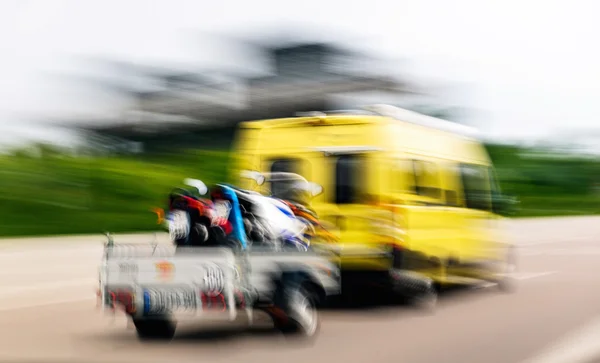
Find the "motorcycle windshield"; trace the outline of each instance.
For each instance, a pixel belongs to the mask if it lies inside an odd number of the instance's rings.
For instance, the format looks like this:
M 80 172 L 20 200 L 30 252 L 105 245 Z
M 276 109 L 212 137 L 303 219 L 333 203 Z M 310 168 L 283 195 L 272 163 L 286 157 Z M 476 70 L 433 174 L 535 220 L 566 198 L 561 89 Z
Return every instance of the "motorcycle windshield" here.
M 303 205 L 309 205 L 313 196 L 311 192 L 311 184 L 304 178 L 298 174 L 278 172 L 279 173 L 271 173 L 267 175 L 268 180 L 270 184 L 270 192 L 272 197 Z

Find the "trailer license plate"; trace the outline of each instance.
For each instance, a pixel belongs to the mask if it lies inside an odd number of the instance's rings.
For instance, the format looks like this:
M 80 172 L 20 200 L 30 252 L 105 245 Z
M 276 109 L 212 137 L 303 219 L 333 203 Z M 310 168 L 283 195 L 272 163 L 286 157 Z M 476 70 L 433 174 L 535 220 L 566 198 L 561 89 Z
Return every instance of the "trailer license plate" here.
M 174 289 L 146 289 L 144 292 L 144 311 L 145 315 L 159 315 L 177 312 L 185 312 L 196 311 L 198 304 L 196 291 L 192 289 Z

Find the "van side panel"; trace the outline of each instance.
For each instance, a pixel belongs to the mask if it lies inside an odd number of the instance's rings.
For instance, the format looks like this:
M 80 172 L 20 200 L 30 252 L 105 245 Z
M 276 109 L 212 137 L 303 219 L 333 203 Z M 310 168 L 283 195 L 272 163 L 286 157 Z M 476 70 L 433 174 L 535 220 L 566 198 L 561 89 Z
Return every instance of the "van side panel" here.
M 415 269 L 425 273 L 441 283 L 446 282 L 447 268 L 453 265 L 490 257 L 487 242 L 493 237 L 488 227 L 491 213 L 466 208 L 458 167 L 462 164 L 489 165 L 489 158 L 482 145 L 475 141 L 447 133 L 411 124 L 400 123 L 392 127 L 396 129 L 392 133 L 397 141 L 395 150 L 390 154 L 393 182 L 387 185 L 391 188 L 386 194 L 391 196 L 396 214 L 403 223 L 395 225 L 405 236 L 397 235 L 404 249 L 411 251 L 412 260 L 402 262 L 411 265 L 410 269 Z M 420 191 L 416 189 L 418 176 L 415 163 L 419 165 L 425 164 L 430 166 L 435 170 L 434 177 L 428 179 L 427 187 Z
M 489 169 L 490 160 L 483 146 L 475 140 L 414 124 L 381 118 L 363 122 L 356 117 L 346 124 L 341 117 L 333 118 L 328 117 L 326 122 L 308 123 L 295 119 L 266 121 L 263 127 L 256 127 L 250 130 L 240 130 L 235 148 L 239 158 L 237 167 L 269 172 L 276 160 L 291 158 L 299 161 L 297 172 L 324 187 L 324 193 L 313 200 L 313 207 L 324 221 L 332 226 L 339 237 L 341 246 L 362 245 L 379 246 L 393 244 L 406 251 L 399 267 L 422 271 L 441 283 L 445 283 L 449 266 L 468 263 L 493 256 L 488 246 L 498 238 L 488 229 L 495 217 L 490 211 L 467 208 L 460 165 L 474 165 Z M 346 258 L 346 267 L 370 270 L 390 268 L 390 259 L 363 258 Z M 323 153 L 322 147 L 373 147 L 381 150 L 358 154 L 339 155 Z M 360 165 L 359 171 L 352 169 L 350 165 Z

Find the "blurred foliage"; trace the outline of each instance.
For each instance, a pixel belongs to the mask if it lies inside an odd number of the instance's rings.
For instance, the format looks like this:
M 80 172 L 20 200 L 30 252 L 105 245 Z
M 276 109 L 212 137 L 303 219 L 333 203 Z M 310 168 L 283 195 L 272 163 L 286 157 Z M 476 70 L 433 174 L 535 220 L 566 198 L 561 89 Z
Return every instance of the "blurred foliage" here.
M 183 151 L 174 156 L 170 155 L 135 157 L 94 157 L 73 156 L 43 147 L 39 150 L 21 150 L 10 155 L 0 156 L 0 235 L 7 236 L 55 234 L 99 233 L 106 230 L 117 232 L 157 230 L 156 219 L 151 209 L 158 206 L 164 207 L 168 192 L 175 186 L 180 186 L 185 177 L 199 178 L 209 183 L 222 182 L 226 177 L 228 154 L 223 152 Z
M 519 216 L 581 215 L 586 214 L 600 214 L 600 159 L 596 156 L 580 156 L 565 154 L 552 154 L 550 150 L 538 149 L 496 144 L 487 146 L 490 156 L 494 163 L 499 180 L 504 193 L 516 196 L 520 201 Z
M 107 230 L 114 232 L 157 230 L 156 220 L 151 210 L 157 206 L 164 206 L 167 194 L 173 187 L 179 186 L 186 177 L 200 178 L 208 184 L 227 181 L 227 169 L 230 156 L 227 152 L 188 150 L 151 155 L 91 157 L 71 154 L 53 147 L 40 145 L 34 148 L 18 150 L 9 155 L 0 156 L 0 236 L 59 234 L 97 233 Z M 520 216 L 600 214 L 600 192 L 597 188 L 600 177 L 600 160 L 580 157 L 543 158 L 538 150 L 502 145 L 489 145 L 488 149 L 497 169 L 497 173 L 504 191 L 519 198 L 521 202 Z

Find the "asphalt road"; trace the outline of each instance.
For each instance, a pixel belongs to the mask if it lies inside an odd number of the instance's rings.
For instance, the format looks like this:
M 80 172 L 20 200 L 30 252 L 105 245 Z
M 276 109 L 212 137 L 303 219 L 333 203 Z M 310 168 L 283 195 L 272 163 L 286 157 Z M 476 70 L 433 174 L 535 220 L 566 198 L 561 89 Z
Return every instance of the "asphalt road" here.
M 464 290 L 443 295 L 435 314 L 426 314 L 407 307 L 385 307 L 351 310 L 324 311 L 320 338 L 311 346 L 297 345 L 272 332 L 267 320 L 251 331 L 244 331 L 234 325 L 208 328 L 195 324 L 181 327 L 175 340 L 169 343 L 139 343 L 123 316 L 107 317 L 96 307 L 97 267 L 101 253 L 102 236 L 28 240 L 4 240 L 0 245 L 0 361 L 89 362 L 278 362 L 410 363 L 415 362 L 503 363 L 600 362 L 600 276 L 597 272 L 600 260 L 600 217 L 521 220 L 507 223 L 508 236 L 520 247 L 519 289 L 511 294 L 503 294 L 492 287 Z M 115 241 L 147 240 L 148 236 L 122 236 Z

